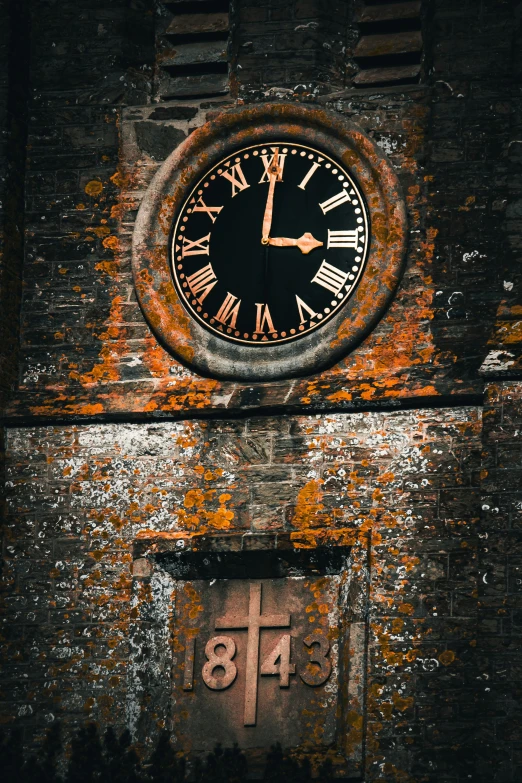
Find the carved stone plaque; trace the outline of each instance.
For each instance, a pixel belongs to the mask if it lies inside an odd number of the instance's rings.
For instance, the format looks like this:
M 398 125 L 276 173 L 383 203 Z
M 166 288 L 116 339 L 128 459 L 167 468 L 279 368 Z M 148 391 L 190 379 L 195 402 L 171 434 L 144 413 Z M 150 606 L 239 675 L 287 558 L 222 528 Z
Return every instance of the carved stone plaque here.
M 267 751 L 278 742 L 285 750 L 307 757 L 316 772 L 326 759 L 334 765 L 336 780 L 360 780 L 363 768 L 364 712 L 368 567 L 367 544 L 351 546 L 353 531 L 336 529 L 315 534 L 311 547 L 311 536 L 288 533 L 202 537 L 193 540 L 176 537 L 140 540 L 134 549 L 135 601 L 140 617 L 131 643 L 137 659 L 130 672 L 132 688 L 128 714 L 135 717 L 136 733 L 146 738 L 160 722 L 171 730 L 174 745 L 191 759 L 203 756 L 219 743 L 228 748 L 235 742 L 247 756 L 250 780 L 262 777 Z
M 218 741 L 227 744 L 237 741 L 241 748 L 266 748 L 278 741 L 285 747 L 307 744 L 313 746 L 330 744 L 334 741 L 339 690 L 340 661 L 339 657 L 341 625 L 339 613 L 339 591 L 341 575 L 310 577 L 290 577 L 279 579 L 225 580 L 178 582 L 175 599 L 176 623 L 173 670 L 174 730 L 184 746 L 196 751 L 211 750 Z

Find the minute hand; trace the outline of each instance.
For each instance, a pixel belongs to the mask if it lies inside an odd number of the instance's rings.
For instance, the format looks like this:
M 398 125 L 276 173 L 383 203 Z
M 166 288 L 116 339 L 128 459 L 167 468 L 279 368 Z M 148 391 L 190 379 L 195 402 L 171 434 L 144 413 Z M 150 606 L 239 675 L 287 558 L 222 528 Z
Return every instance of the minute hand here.
M 269 188 L 265 210 L 262 229 L 262 237 L 261 242 L 264 246 L 269 244 L 269 236 L 272 222 L 274 193 L 275 185 L 277 180 L 281 175 L 281 170 L 278 164 L 278 153 L 279 149 L 277 146 L 274 150 L 274 156 L 268 170 L 269 184 Z
M 311 233 L 305 232 L 299 239 L 280 237 L 269 238 L 268 243 L 273 246 L 284 247 L 292 247 L 297 246 L 303 254 L 307 254 L 316 248 L 324 245 L 324 243 L 315 239 Z

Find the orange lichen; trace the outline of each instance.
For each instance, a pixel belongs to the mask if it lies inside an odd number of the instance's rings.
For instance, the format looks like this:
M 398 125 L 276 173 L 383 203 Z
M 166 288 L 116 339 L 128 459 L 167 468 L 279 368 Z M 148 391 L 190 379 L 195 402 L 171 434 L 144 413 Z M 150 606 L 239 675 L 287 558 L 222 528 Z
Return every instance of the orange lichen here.
M 456 658 L 455 653 L 451 650 L 446 650 L 439 655 L 438 659 L 444 666 L 448 666 L 454 662 Z
M 292 522 L 295 527 L 302 528 L 314 527 L 314 524 L 320 524 L 320 520 L 317 519 L 317 515 L 324 510 L 324 506 L 322 502 L 323 494 L 322 490 L 323 480 L 310 480 L 298 493 L 296 504 Z
M 98 180 L 90 180 L 86 185 L 84 189 L 86 194 L 93 197 L 98 196 L 103 190 L 103 183 Z

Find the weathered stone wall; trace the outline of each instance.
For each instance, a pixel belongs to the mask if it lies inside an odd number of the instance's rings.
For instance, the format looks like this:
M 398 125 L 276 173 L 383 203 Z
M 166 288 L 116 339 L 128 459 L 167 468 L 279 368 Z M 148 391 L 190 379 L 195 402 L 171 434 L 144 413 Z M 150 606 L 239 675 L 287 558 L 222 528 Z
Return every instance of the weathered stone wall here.
M 480 409 L 467 407 L 440 411 L 340 414 L 320 416 L 134 424 L 79 425 L 14 429 L 9 433 L 9 515 L 6 544 L 9 590 L 4 656 L 11 661 L 4 683 L 6 717 L 17 716 L 27 726 L 42 727 L 58 718 L 77 723 L 89 716 L 123 726 L 132 721 L 139 694 L 132 691 L 142 651 L 128 645 L 137 632 L 131 585 L 134 542 L 161 539 L 161 535 L 242 532 L 246 535 L 289 532 L 312 545 L 327 530 L 351 531 L 355 541 L 372 537 L 370 643 L 368 695 L 368 780 L 393 780 L 394 770 L 408 780 L 436 780 L 423 774 L 457 769 L 459 754 L 465 770 L 475 715 L 474 650 L 477 629 L 476 574 L 476 523 L 479 515 Z M 159 726 L 169 721 L 157 705 L 151 705 Z M 453 749 L 457 733 L 461 751 Z
M 79 17 L 74 36 L 54 47 L 48 44 L 62 29 L 63 7 L 38 5 L 33 23 L 38 29 L 33 69 L 36 91 L 31 110 L 26 261 L 20 393 L 10 408 L 15 415 L 44 414 L 165 413 L 267 406 L 353 407 L 408 398 L 482 394 L 481 372 L 517 369 L 519 332 L 518 235 L 518 186 L 513 172 L 518 160 L 517 25 L 512 5 L 502 2 L 454 5 L 441 0 L 430 6 L 433 12 L 426 39 L 433 64 L 430 86 L 340 91 L 336 82 L 330 85 L 336 96 L 316 95 L 316 101 L 356 122 L 376 140 L 395 165 L 407 199 L 410 225 L 408 260 L 403 282 L 387 314 L 359 349 L 317 379 L 258 386 L 253 392 L 235 384 L 204 380 L 185 370 L 159 346 L 144 321 L 131 286 L 130 244 L 136 211 L 159 164 L 186 135 L 233 102 L 228 98 L 150 103 L 151 88 L 148 47 L 134 48 L 134 67 L 141 57 L 144 70 L 128 68 L 124 56 L 128 22 L 124 5 L 87 4 Z M 239 5 L 235 37 L 274 36 L 276 7 Z M 246 59 L 240 72 L 245 96 L 260 97 Z M 313 14 L 324 20 L 326 6 L 289 5 L 278 12 Z M 275 83 L 269 98 L 299 100 L 301 94 Z M 96 42 L 95 68 L 81 52 L 86 40 Z M 496 53 L 492 68 L 475 67 L 466 55 L 471 49 L 482 63 Z M 279 61 L 274 41 L 267 49 L 269 63 Z M 313 25 L 295 35 L 319 34 Z M 276 24 L 301 25 L 296 17 Z
M 522 776 L 522 758 L 520 746 L 522 681 L 520 663 L 522 560 L 522 531 L 520 516 L 522 508 L 521 481 L 521 448 L 520 429 L 522 418 L 522 386 L 521 382 L 505 381 L 487 385 L 483 415 L 483 451 L 481 475 L 481 518 L 477 533 L 480 538 L 478 572 L 478 610 L 477 648 L 479 669 L 477 683 L 482 705 L 480 732 L 477 736 L 477 750 L 484 779 L 514 781 Z
M 238 4 L 238 32 L 236 44 L 238 55 L 237 85 L 240 95 L 245 98 L 256 94 L 267 97 L 271 94 L 305 94 L 327 92 L 344 87 L 348 48 L 356 42 L 358 35 L 356 28 L 352 25 L 354 8 L 352 4 L 343 0 L 294 0 L 290 2 L 248 0 Z
M 248 386 L 199 378 L 173 360 L 153 338 L 135 300 L 130 269 L 130 241 L 137 209 L 160 162 L 194 129 L 234 102 L 228 97 L 153 103 L 152 3 L 117 0 L 33 3 L 25 268 L 19 389 L 8 409 L 8 517 L 5 541 L 2 710 L 6 721 L 24 725 L 28 740 L 58 717 L 72 726 L 90 717 L 126 726 L 136 705 L 130 632 L 137 632 L 131 566 L 136 542 L 181 533 L 295 534 L 313 542 L 318 531 L 335 528 L 372 541 L 366 780 L 415 783 L 516 782 L 522 777 L 520 750 L 520 486 L 520 258 L 522 180 L 520 176 L 520 4 L 499 0 L 434 0 L 426 5 L 426 84 L 401 88 L 343 90 L 354 32 L 351 3 L 237 2 L 235 21 L 237 64 L 231 84 L 246 101 L 267 98 L 316 101 L 356 122 L 376 140 L 397 169 L 409 207 L 410 237 L 407 266 L 397 297 L 373 334 L 338 366 L 317 376 L 296 381 Z
M 28 24 L 27 1 L 4 2 L 0 10 L 0 238 L 0 307 L 2 314 L 0 325 L 0 404 L 4 404 L 9 394 L 15 387 L 18 375 L 19 322 L 24 248 L 24 203 L 27 124 L 28 80 L 28 57 L 23 55 L 23 49 L 27 42 Z

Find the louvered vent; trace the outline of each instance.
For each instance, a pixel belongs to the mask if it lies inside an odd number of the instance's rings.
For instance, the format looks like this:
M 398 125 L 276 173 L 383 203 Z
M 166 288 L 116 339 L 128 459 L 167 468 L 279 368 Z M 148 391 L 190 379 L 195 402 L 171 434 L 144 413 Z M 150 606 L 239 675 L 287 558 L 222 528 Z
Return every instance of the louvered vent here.
M 158 20 L 156 38 L 156 67 L 155 96 L 157 100 L 199 98 L 226 94 L 229 89 L 228 58 L 229 20 L 229 0 L 194 0 L 190 3 L 183 0 L 162 0 L 157 3 Z
M 420 77 L 422 52 L 423 46 L 421 28 L 421 0 L 411 0 L 407 2 L 366 0 L 364 6 L 358 9 L 357 15 L 361 36 L 354 52 L 354 58 L 360 69 L 353 82 L 356 86 L 365 87 L 399 84 L 417 83 Z

